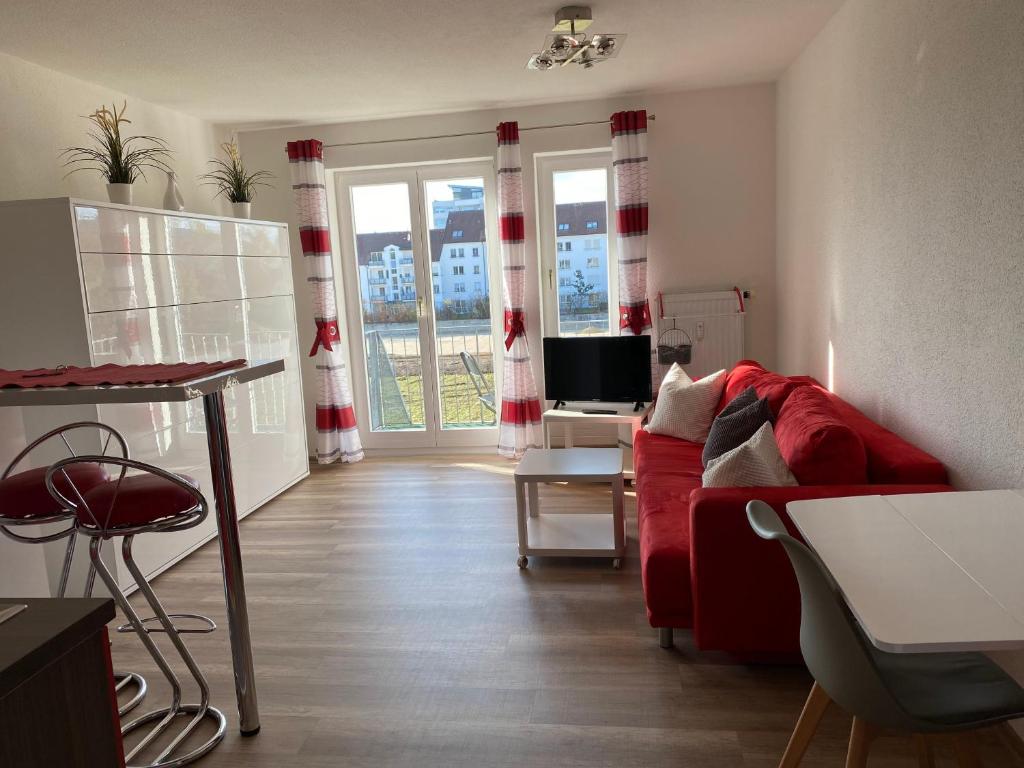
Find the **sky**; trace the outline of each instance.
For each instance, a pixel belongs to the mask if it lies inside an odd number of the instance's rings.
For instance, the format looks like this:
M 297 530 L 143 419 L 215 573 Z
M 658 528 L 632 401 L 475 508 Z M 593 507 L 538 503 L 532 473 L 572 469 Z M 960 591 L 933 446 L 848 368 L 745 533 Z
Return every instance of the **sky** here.
M 406 183 L 357 186 L 352 188 L 352 201 L 356 233 L 362 234 L 374 232 L 411 231 L 409 189 Z M 607 182 L 606 169 L 599 169 L 556 172 L 554 177 L 555 204 L 586 202 L 606 199 Z M 429 213 L 433 201 L 453 199 L 447 183 L 462 184 L 480 180 L 462 179 L 449 179 L 441 182 L 435 181 L 426 182 L 426 208 Z

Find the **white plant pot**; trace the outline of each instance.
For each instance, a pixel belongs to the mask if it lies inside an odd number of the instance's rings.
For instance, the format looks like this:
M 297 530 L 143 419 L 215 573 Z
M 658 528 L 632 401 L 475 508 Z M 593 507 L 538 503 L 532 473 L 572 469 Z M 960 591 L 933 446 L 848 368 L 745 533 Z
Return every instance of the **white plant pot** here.
M 242 218 L 247 219 L 251 218 L 251 202 L 232 202 L 233 217 L 238 218 Z
M 107 183 L 107 189 L 110 202 L 118 204 L 131 205 L 133 201 L 133 184 L 125 183 Z

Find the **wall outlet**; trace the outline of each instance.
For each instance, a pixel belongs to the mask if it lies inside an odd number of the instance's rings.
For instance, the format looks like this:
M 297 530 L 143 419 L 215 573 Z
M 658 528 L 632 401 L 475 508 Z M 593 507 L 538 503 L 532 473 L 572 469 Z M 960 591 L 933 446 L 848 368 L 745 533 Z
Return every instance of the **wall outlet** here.
M 696 324 L 696 340 L 703 340 L 705 333 L 705 325 L 703 321 L 698 321 Z

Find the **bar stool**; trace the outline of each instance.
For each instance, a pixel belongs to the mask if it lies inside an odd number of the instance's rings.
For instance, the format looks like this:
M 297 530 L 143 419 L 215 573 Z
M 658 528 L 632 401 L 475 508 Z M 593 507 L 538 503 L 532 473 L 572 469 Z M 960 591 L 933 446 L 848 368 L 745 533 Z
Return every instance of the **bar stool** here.
M 122 435 L 110 426 L 98 422 L 82 421 L 57 427 L 29 443 L 7 466 L 0 477 L 0 532 L 18 543 L 42 544 L 67 538 L 67 544 L 57 592 L 58 599 L 65 597 L 77 539 L 77 523 L 74 511 L 53 498 L 47 489 L 46 479 L 47 467 L 42 467 L 14 472 L 36 449 L 59 439 L 70 455 L 76 456 L 69 433 L 95 430 L 99 432 L 102 443 L 101 454 L 105 455 L 113 443 L 125 459 L 129 456 L 128 446 Z M 78 494 L 110 480 L 109 473 L 99 463 L 81 463 L 66 468 L 56 476 L 56 486 L 64 495 L 78 499 Z M 147 691 L 147 682 L 137 673 L 115 673 L 116 691 L 120 692 L 130 685 L 136 686 L 136 694 L 118 709 L 122 717 L 144 701 Z M 16 533 L 12 528 L 51 524 L 67 524 L 58 531 L 37 536 Z M 86 598 L 92 595 L 95 570 L 90 566 L 85 591 Z
M 155 720 L 157 724 L 125 755 L 128 766 L 133 766 L 132 760 L 155 741 L 178 716 L 193 715 L 188 723 L 146 768 L 176 768 L 192 763 L 213 749 L 224 736 L 227 721 L 221 711 L 209 705 L 209 685 L 181 638 L 182 630 L 176 627 L 133 558 L 132 545 L 136 534 L 182 531 L 199 525 L 208 515 L 208 505 L 195 480 L 168 472 L 157 467 L 123 457 L 79 456 L 61 460 L 52 465 L 46 473 L 46 485 L 52 497 L 76 512 L 79 533 L 90 537 L 90 558 L 96 570 L 127 618 L 130 625 L 172 687 L 171 705 L 144 714 L 122 727 L 123 736 Z M 101 542 L 114 537 L 122 537 L 122 558 L 154 615 L 152 619 L 140 619 L 100 557 Z M 82 493 L 73 501 L 61 492 L 56 481 L 65 469 L 93 462 L 120 467 L 119 477 L 99 484 Z M 151 636 L 153 632 L 165 632 L 199 688 L 200 704 L 181 704 L 181 683 Z M 186 754 L 174 756 L 175 751 L 205 718 L 212 719 L 216 729 L 214 735 Z M 210 632 L 215 626 L 212 621 L 197 614 L 173 614 L 178 618 L 196 618 L 208 622 Z M 149 626 L 152 621 L 159 622 L 159 628 Z M 127 470 L 138 470 L 139 474 L 127 474 Z

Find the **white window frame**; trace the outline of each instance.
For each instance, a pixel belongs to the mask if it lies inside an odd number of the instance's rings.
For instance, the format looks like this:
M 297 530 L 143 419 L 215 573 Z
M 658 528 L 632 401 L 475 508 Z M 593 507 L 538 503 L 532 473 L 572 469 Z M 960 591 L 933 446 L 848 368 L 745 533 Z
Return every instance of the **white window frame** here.
M 410 199 L 411 226 L 414 238 L 413 251 L 423 261 L 415 266 L 419 278 L 417 288 L 426 305 L 419 319 L 421 344 L 436 338 L 433 306 L 435 279 L 441 280 L 439 263 L 430 261 L 428 237 L 422 224 L 431 222 L 421 187 L 427 181 L 479 177 L 484 178 L 486 241 L 495 245 L 487 251 L 487 274 L 491 320 L 491 343 L 495 353 L 494 373 L 495 393 L 502 391 L 504 335 L 499 238 L 498 234 L 496 181 L 492 157 L 448 162 L 331 169 L 330 185 L 340 233 L 341 270 L 337 276 L 346 307 L 346 334 L 355 340 L 351 353 L 353 392 L 361 439 L 367 450 L 471 448 L 492 447 L 497 439 L 498 426 L 466 429 L 440 429 L 441 414 L 437 384 L 437 362 L 433 353 L 424 356 L 424 380 L 430 384 L 424 391 L 425 408 L 429 397 L 432 403 L 426 414 L 425 430 L 401 430 L 390 432 L 371 432 L 366 391 L 366 373 L 362 347 L 363 321 L 355 254 L 350 187 L 366 184 L 406 183 L 414 194 Z M 469 306 L 461 299 L 462 312 Z
M 540 261 L 540 291 L 542 311 L 542 333 L 546 336 L 557 336 L 559 331 L 558 254 L 568 252 L 557 249 L 559 235 L 555 219 L 553 176 L 555 172 L 604 168 L 607 174 L 607 209 L 608 317 L 608 335 L 618 336 L 618 310 L 617 232 L 615 226 L 612 157 L 610 147 L 567 153 L 537 153 L 534 159 L 537 196 L 538 257 Z

